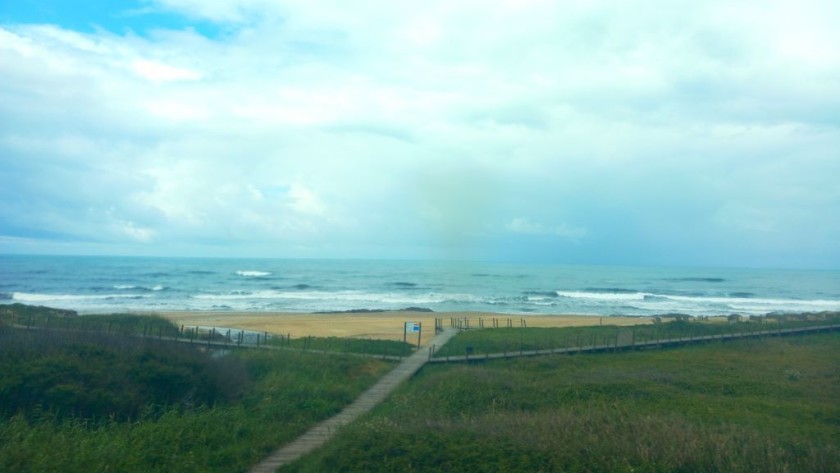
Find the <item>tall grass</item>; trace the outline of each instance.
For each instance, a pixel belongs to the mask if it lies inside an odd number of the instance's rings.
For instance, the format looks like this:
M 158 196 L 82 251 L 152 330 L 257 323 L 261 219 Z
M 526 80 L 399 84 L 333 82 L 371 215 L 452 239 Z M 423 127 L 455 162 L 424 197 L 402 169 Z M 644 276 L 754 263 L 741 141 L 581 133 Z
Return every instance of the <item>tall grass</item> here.
M 95 314 L 79 316 L 73 311 L 39 306 L 31 306 L 17 303 L 8 305 L 0 305 L 0 319 L 5 325 L 33 329 L 60 331 L 84 331 L 102 333 L 126 335 L 144 335 L 148 337 L 177 337 L 180 332 L 179 328 L 170 321 L 157 315 L 119 314 Z
M 414 345 L 400 341 L 371 339 L 328 337 L 307 336 L 296 338 L 277 337 L 270 340 L 270 344 L 274 346 L 294 348 L 305 351 L 336 353 L 351 353 L 375 356 L 402 357 L 410 355 L 415 349 Z
M 96 332 L 77 330 L 29 330 L 9 327 L 0 325 L 0 471 L 75 471 L 168 472 L 243 471 L 282 444 L 298 436 L 319 421 L 337 413 L 393 365 L 382 360 L 283 350 L 254 350 L 214 351 L 198 346 Z
M 397 391 L 386 404 L 347 429 L 327 447 L 282 471 L 524 471 L 615 471 L 840 472 L 840 333 L 777 339 L 748 340 L 656 351 L 546 357 L 496 361 L 473 365 L 435 365 L 425 367 L 417 377 Z

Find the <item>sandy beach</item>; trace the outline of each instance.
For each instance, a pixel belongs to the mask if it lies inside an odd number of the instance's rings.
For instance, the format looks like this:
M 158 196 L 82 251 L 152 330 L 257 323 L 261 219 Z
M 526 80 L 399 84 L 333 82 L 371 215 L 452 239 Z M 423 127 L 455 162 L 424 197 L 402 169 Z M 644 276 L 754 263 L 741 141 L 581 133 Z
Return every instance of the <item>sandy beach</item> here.
M 296 338 L 307 336 L 326 336 L 402 340 L 404 322 L 418 322 L 422 324 L 422 344 L 434 336 L 434 318 L 443 319 L 445 325 L 449 325 L 451 318 L 470 319 L 470 327 L 479 327 L 479 319 L 483 319 L 485 327 L 492 327 L 494 317 L 500 327 L 506 327 L 509 319 L 513 327 L 521 326 L 523 320 L 528 327 L 560 327 L 598 325 L 632 325 L 653 323 L 650 317 L 608 317 L 573 315 L 518 315 L 478 312 L 444 312 L 440 313 L 418 312 L 335 313 L 323 314 L 264 312 L 222 312 L 178 311 L 159 313 L 178 325 L 233 328 L 287 335 Z M 416 335 L 411 335 L 412 341 L 416 341 Z

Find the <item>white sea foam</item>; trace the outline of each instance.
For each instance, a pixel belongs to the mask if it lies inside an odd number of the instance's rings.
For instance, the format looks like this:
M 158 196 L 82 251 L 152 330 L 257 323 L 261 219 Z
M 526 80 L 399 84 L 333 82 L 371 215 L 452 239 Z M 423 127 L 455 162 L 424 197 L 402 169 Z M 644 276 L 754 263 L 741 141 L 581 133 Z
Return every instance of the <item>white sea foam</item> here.
M 112 287 L 118 290 L 133 290 L 156 291 L 162 291 L 168 288 L 162 285 L 156 285 L 151 287 L 147 287 L 125 284 L 117 284 Z
M 266 277 L 272 275 L 272 273 L 263 271 L 251 270 L 240 270 L 236 271 L 237 275 L 245 277 Z
M 584 299 L 610 301 L 638 301 L 643 300 L 647 297 L 653 296 L 655 294 L 638 292 L 632 293 L 620 293 L 598 292 L 576 291 L 557 291 L 557 296 L 575 299 Z
M 430 304 L 437 304 L 450 302 L 457 303 L 472 303 L 487 302 L 476 296 L 469 294 L 453 294 L 437 293 L 415 294 L 391 293 L 379 293 L 360 291 L 278 291 L 267 290 L 251 292 L 235 291 L 225 294 L 196 294 L 191 297 L 197 299 L 225 301 L 230 300 L 260 300 L 318 301 L 353 302 L 360 303 L 407 304 L 411 305 Z
M 840 301 L 828 300 L 806 300 L 763 298 L 742 298 L 732 297 L 668 295 L 639 292 L 618 293 L 579 291 L 557 291 L 558 296 L 595 304 L 624 303 L 630 308 L 658 313 L 677 312 L 702 315 L 719 313 L 726 311 L 749 314 L 763 314 L 771 312 L 804 312 L 830 310 L 840 310 Z M 529 302 L 539 306 L 546 301 L 529 298 Z

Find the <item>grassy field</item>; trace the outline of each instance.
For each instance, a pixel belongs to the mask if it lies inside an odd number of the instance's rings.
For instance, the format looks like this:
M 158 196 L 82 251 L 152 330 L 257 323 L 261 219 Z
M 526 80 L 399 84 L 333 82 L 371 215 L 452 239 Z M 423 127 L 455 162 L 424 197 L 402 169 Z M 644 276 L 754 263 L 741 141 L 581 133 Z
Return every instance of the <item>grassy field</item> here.
M 368 339 L 308 336 L 290 339 L 283 337 L 276 338 L 270 340 L 269 344 L 277 346 L 294 348 L 306 351 L 338 353 L 354 353 L 375 356 L 389 356 L 404 357 L 410 355 L 416 347 L 409 343 L 404 343 L 400 341 Z
M 384 405 L 346 429 L 326 447 L 281 471 L 299 472 L 350 471 L 415 472 L 427 471 L 516 472 L 562 471 L 579 472 L 840 472 L 840 333 L 796 337 L 748 340 L 652 351 L 530 358 L 469 364 L 427 366 L 415 379 L 400 388 Z
M 200 347 L 120 334 L 117 325 L 136 335 L 163 321 L 135 316 L 97 316 L 99 328 L 111 324 L 111 330 L 82 331 L 77 329 L 92 319 L 44 313 L 36 309 L 27 308 L 23 319 L 44 317 L 52 330 L 27 330 L 10 327 L 12 317 L 7 311 L 0 319 L 0 471 L 52 472 L 57 471 L 183 472 L 244 471 L 275 448 L 301 434 L 311 425 L 336 413 L 394 365 L 381 360 L 285 350 L 263 350 L 205 351 Z M 172 325 L 160 330 L 177 330 Z M 75 323 L 75 329 L 62 326 Z

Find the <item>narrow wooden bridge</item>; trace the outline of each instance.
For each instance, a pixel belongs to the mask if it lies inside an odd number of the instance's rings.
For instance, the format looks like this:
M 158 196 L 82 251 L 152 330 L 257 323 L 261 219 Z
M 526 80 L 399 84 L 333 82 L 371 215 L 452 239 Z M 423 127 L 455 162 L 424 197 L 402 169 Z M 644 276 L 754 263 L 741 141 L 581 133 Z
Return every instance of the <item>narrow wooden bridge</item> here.
M 431 346 L 428 355 L 430 363 L 470 362 L 475 361 L 562 354 L 588 353 L 651 349 L 730 340 L 797 335 L 840 330 L 840 324 L 826 325 L 736 333 L 677 338 L 669 338 L 637 342 L 633 340 L 623 343 L 616 339 L 615 343 L 586 345 L 582 346 L 535 350 L 513 350 L 505 352 L 480 354 L 476 355 L 460 355 L 433 357 L 437 347 Z
M 341 427 L 351 422 L 372 409 L 381 402 L 400 384 L 412 376 L 430 359 L 425 350 L 418 350 L 413 354 L 406 358 L 341 412 L 333 417 L 320 423 L 295 440 L 277 450 L 250 470 L 251 473 L 266 473 L 273 472 L 280 467 L 295 460 L 325 444 L 337 431 Z M 431 342 L 436 347 L 441 347 L 458 332 L 454 329 L 446 329 L 434 337 Z

